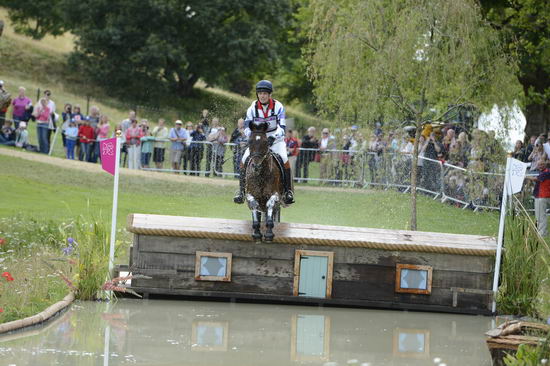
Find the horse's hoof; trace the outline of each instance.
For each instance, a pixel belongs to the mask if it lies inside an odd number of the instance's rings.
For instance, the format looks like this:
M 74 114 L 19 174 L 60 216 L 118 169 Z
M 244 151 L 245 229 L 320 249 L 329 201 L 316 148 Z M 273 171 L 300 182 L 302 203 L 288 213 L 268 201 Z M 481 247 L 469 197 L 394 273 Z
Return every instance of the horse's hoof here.
M 272 242 L 274 238 L 274 234 L 265 234 L 264 238 L 266 242 Z
M 252 233 L 252 238 L 257 242 L 261 242 L 262 238 L 262 234 L 260 233 L 254 233 L 253 235 Z

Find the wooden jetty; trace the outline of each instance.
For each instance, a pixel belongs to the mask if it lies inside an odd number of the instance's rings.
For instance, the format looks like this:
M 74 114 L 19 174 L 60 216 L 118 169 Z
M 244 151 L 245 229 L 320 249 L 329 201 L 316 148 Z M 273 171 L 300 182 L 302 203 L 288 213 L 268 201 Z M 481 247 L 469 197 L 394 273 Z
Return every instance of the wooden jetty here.
M 134 234 L 129 266 L 132 273 L 148 275 L 151 279 L 134 279 L 130 288 L 139 293 L 234 299 L 238 300 L 345 306 L 351 306 L 479 314 L 489 314 L 492 297 L 491 290 L 496 242 L 493 237 L 305 224 L 279 223 L 275 229 L 275 238 L 273 243 L 255 243 L 251 238 L 251 226 L 249 221 L 140 214 L 133 214 L 128 217 L 127 229 Z

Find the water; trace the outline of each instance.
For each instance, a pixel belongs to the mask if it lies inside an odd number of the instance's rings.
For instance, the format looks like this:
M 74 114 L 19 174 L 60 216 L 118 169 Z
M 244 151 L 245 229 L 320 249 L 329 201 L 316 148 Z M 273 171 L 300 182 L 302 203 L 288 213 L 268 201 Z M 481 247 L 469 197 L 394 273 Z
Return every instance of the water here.
M 124 365 L 129 364 L 152 365 L 296 365 L 300 364 L 332 366 L 343 365 L 371 366 L 380 365 L 491 365 L 490 357 L 484 341 L 484 332 L 491 328 L 491 317 L 361 309 L 329 308 L 212 302 L 122 299 L 112 304 L 88 302 L 77 302 L 72 308 L 57 319 L 41 327 L 0 337 L 0 365 Z

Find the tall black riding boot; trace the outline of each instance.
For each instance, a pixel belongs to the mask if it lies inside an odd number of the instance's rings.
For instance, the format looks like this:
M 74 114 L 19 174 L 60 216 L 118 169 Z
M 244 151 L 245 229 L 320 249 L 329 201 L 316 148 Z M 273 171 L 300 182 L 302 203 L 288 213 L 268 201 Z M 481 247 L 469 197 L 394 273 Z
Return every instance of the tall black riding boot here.
M 245 185 L 245 180 L 246 172 L 243 165 L 241 164 L 240 170 L 239 181 L 239 190 L 235 196 L 234 197 L 234 203 L 240 204 L 244 203 Z
M 284 173 L 284 191 L 283 202 L 286 204 L 291 204 L 295 202 L 294 199 L 292 188 L 292 176 L 291 169 L 285 166 Z

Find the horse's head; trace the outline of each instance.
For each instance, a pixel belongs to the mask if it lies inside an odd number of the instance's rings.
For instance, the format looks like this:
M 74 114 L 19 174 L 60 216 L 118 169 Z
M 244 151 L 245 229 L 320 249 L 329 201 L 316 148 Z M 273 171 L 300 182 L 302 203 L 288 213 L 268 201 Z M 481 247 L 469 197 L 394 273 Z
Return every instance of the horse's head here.
M 269 151 L 269 143 L 265 131 L 255 130 L 250 136 L 249 142 L 250 158 L 250 163 L 249 163 L 253 170 L 257 173 L 266 159 L 268 155 Z

